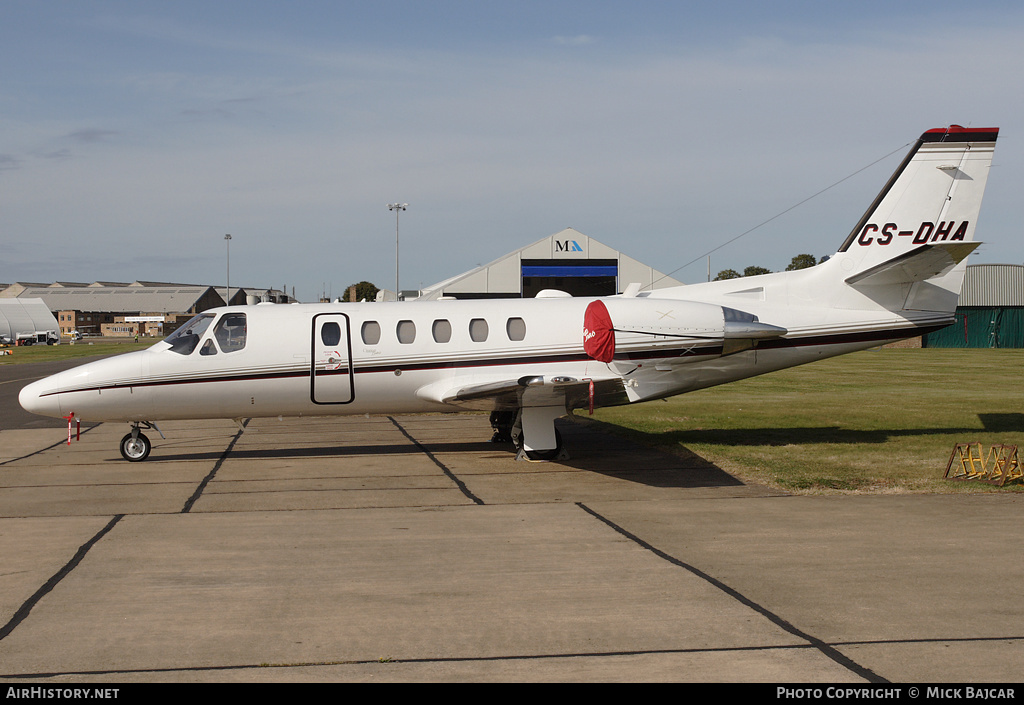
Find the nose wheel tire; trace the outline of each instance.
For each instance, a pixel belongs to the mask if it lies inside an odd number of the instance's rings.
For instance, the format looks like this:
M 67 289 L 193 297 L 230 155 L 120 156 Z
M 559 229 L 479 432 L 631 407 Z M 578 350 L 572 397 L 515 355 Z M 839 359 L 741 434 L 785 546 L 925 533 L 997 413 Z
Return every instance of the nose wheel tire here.
M 120 451 L 123 458 L 131 462 L 137 462 L 145 460 L 148 456 L 152 448 L 152 444 L 148 438 L 143 434 L 139 433 L 135 434 L 129 433 L 120 441 Z

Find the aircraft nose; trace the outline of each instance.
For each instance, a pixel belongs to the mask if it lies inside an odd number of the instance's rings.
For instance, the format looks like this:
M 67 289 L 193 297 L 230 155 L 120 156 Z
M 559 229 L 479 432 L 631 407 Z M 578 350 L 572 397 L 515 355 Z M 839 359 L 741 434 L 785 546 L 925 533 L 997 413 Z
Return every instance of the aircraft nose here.
M 26 385 L 19 394 L 19 404 L 27 411 L 31 413 L 45 416 L 58 417 L 63 417 L 58 394 L 48 394 L 53 385 L 48 380 L 44 379 Z

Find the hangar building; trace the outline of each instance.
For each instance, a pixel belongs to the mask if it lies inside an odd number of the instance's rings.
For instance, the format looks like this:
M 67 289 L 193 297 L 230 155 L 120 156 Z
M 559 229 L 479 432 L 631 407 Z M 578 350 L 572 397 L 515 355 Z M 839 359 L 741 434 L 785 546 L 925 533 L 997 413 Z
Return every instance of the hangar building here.
M 57 282 L 51 284 L 15 283 L 0 290 L 0 299 L 23 300 L 27 297 L 39 299 L 57 317 L 61 335 L 67 336 L 75 332 L 90 336 L 129 337 L 137 333 L 144 336 L 166 336 L 195 314 L 224 304 L 228 296 L 227 288 L 204 285 L 190 285 L 144 281 L 137 281 L 132 283 L 102 282 L 85 283 Z M 245 304 L 250 299 L 286 303 L 290 298 L 278 290 L 231 287 L 231 304 Z
M 571 228 L 568 228 L 506 255 L 488 264 L 421 290 L 418 295 L 422 301 L 448 297 L 460 299 L 507 298 L 531 298 L 544 289 L 560 290 L 575 296 L 598 296 L 619 294 L 632 283 L 639 283 L 646 290 L 678 286 L 682 283 Z
M 15 340 L 19 334 L 28 334 L 45 331 L 58 331 L 58 322 L 45 303 L 40 298 L 6 299 L 0 298 L 0 338 Z
M 957 307 L 955 324 L 923 337 L 922 346 L 936 348 L 1024 348 L 1024 265 L 998 264 L 967 265 L 964 284 Z

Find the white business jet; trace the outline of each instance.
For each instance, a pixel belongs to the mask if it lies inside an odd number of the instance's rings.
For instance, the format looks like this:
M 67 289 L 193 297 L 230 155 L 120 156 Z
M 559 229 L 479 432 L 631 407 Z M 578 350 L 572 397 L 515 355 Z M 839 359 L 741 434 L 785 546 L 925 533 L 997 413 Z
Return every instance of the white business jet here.
M 976 248 L 975 227 L 999 129 L 951 127 L 925 131 L 834 256 L 808 269 L 640 292 L 635 284 L 619 296 L 578 299 L 550 292 L 533 299 L 232 306 L 205 311 L 149 349 L 93 362 L 30 384 L 20 392 L 20 404 L 31 413 L 96 422 L 123 421 L 132 425 L 119 448 L 127 461 L 141 461 L 150 454 L 151 442 L 140 430 L 163 420 L 262 417 L 489 410 L 496 437 L 513 441 L 519 458 L 552 460 L 567 457 L 553 422 L 572 411 L 659 399 L 935 331 L 953 322 L 968 255 Z

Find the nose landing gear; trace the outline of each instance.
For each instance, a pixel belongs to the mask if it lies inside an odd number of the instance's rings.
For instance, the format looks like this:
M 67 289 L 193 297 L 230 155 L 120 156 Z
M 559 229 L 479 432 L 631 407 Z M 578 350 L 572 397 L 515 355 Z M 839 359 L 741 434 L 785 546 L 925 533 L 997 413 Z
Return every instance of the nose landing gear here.
M 152 444 L 148 437 L 138 432 L 137 426 L 132 432 L 123 437 L 120 443 L 120 451 L 123 458 L 131 462 L 138 462 L 146 459 L 151 451 Z
M 139 462 L 145 460 L 149 455 L 152 449 L 152 443 L 147 436 L 140 432 L 140 427 L 144 427 L 147 429 L 155 429 L 163 436 L 162 432 L 154 424 L 147 422 L 137 422 L 132 424 L 132 431 L 121 439 L 119 446 L 122 457 L 130 462 Z

